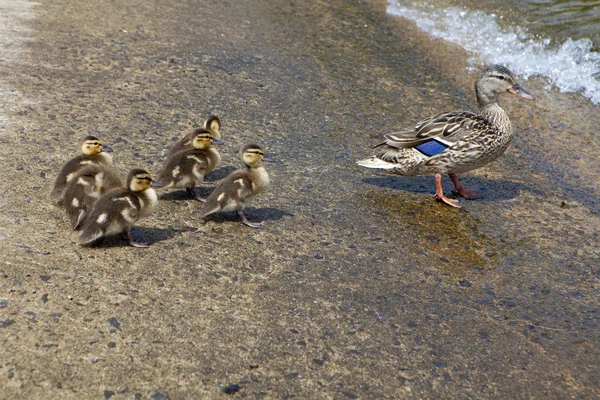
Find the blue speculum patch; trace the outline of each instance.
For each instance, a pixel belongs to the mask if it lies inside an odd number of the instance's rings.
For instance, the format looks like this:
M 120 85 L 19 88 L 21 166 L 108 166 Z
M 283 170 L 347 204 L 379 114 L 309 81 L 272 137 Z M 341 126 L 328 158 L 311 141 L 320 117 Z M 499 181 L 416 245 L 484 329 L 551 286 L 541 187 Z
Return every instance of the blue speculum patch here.
M 426 156 L 430 157 L 441 153 L 449 147 L 449 146 L 445 144 L 434 139 L 430 140 L 417 146 L 414 148 Z

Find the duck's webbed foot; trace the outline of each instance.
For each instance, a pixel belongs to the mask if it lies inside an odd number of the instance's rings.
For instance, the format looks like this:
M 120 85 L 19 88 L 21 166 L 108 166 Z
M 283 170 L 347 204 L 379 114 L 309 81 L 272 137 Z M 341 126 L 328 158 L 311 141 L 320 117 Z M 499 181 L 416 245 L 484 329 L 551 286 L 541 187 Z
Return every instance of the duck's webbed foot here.
M 471 189 L 465 188 L 463 186 L 459 181 L 455 173 L 450 173 L 448 174 L 452 181 L 455 188 L 452 193 L 458 195 L 466 199 L 479 199 L 484 197 L 475 191 Z
M 458 200 L 452 199 L 447 198 L 444 194 L 442 185 L 441 181 L 442 175 L 438 173 L 438 174 L 435 175 L 436 187 L 436 192 L 434 196 L 437 200 L 455 208 L 461 208 L 461 207 Z
M 200 201 L 201 202 L 205 202 L 207 201 L 206 198 L 202 197 L 201 196 L 198 188 L 197 188 L 190 187 L 186 188 L 187 193 L 196 200 Z
M 237 212 L 241 219 L 243 224 L 250 227 L 255 228 L 262 228 L 262 225 L 259 223 L 250 222 L 246 217 L 243 212 L 243 210 L 238 210 Z
M 133 240 L 132 236 L 130 231 L 126 231 L 125 234 L 127 241 L 129 245 L 138 248 L 148 248 L 149 246 L 149 244 L 145 242 L 137 242 Z

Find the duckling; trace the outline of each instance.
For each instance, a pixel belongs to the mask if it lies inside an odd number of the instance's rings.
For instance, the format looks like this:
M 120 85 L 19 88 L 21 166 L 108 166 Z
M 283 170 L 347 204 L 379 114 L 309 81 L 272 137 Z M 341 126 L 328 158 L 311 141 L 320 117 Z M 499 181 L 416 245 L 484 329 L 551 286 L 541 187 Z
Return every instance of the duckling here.
M 203 183 L 205 173 L 213 170 L 220 164 L 221 158 L 219 152 L 211 145 L 216 144 L 224 143 L 213 138 L 212 134 L 209 130 L 203 129 L 198 129 L 192 140 L 192 148 L 173 153 L 166 159 L 161 170 L 158 175 L 158 180 L 163 184 L 165 188 L 185 188 L 191 196 L 200 201 L 206 201 L 197 192 L 196 187 Z
M 221 132 L 220 134 L 221 122 L 217 116 L 211 115 L 204 121 L 203 128 L 199 128 L 195 129 L 187 134 L 174 145 L 169 152 L 168 157 L 169 157 L 173 154 L 183 150 L 194 149 L 192 142 L 196 134 L 203 130 L 209 131 L 214 139 L 219 140 L 221 139 Z
M 65 208 L 74 230 L 78 230 L 91 210 L 94 204 L 100 197 L 103 193 L 115 187 L 105 181 L 105 171 L 100 167 L 96 165 L 90 165 L 77 172 L 68 184 L 65 192 L 63 204 Z
M 81 142 L 81 150 L 82 154 L 68 161 L 63 167 L 56 180 L 52 191 L 49 197 L 58 205 L 62 205 L 65 192 L 68 184 L 79 170 L 89 165 L 97 165 L 105 168 L 107 173 L 105 179 L 109 179 L 114 185 L 121 185 L 120 179 L 113 169 L 112 164 L 112 157 L 109 153 L 113 150 L 108 146 L 104 145 L 102 141 L 94 136 L 86 136 Z
M 147 243 L 134 242 L 131 235 L 131 230 L 135 222 L 142 217 L 148 215 L 158 203 L 157 195 L 152 186 L 161 187 L 160 183 L 154 181 L 149 173 L 142 169 L 134 169 L 129 172 L 127 179 L 127 186 L 109 191 L 101 197 L 94 205 L 88 217 L 81 226 L 79 240 L 81 245 L 89 245 L 101 238 L 121 233 L 125 235 L 129 245 L 141 248 L 148 247 Z
M 200 215 L 201 219 L 211 214 L 219 212 L 237 211 L 241 219 L 243 224 L 253 228 L 260 228 L 261 224 L 248 221 L 243 211 L 247 203 L 269 186 L 270 182 L 268 174 L 266 170 L 262 165 L 261 161 L 273 161 L 264 157 L 264 150 L 259 146 L 255 144 L 250 144 L 241 149 L 241 157 L 247 169 L 236 171 L 221 181 L 215 189 L 208 197 Z
M 443 113 L 423 120 L 414 127 L 400 132 L 385 135 L 386 141 L 374 147 L 383 146 L 379 153 L 369 158 L 357 162 L 358 165 L 369 168 L 382 169 L 397 174 L 407 176 L 434 174 L 436 187 L 435 198 L 439 201 L 451 206 L 460 208 L 458 200 L 450 199 L 444 195 L 441 179 L 443 174 L 448 174 L 455 187 L 454 193 L 467 199 L 482 198 L 474 191 L 463 187 L 456 174 L 476 169 L 498 158 L 508 147 L 513 135 L 513 130 L 509 117 L 498 103 L 497 95 L 507 92 L 525 99 L 532 100 L 536 98 L 521 87 L 514 76 L 506 67 L 495 65 L 484 70 L 476 81 L 475 90 L 480 109 L 478 115 L 467 111 Z

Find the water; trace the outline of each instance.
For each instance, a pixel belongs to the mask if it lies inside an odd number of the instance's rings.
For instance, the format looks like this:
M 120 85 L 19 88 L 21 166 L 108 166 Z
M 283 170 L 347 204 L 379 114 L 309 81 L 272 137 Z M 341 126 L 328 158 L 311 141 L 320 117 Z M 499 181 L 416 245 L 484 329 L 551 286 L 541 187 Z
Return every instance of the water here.
M 488 0 L 484 2 L 463 2 L 461 7 L 454 6 L 452 2 L 413 2 L 402 0 L 389 0 L 388 13 L 412 20 L 419 28 L 434 36 L 460 45 L 472 54 L 470 62 L 478 65 L 496 63 L 505 65 L 515 73 L 525 78 L 539 76 L 545 79 L 548 87 L 556 87 L 562 92 L 579 92 L 597 106 L 600 102 L 600 1 L 570 1 L 548 0 L 510 1 Z

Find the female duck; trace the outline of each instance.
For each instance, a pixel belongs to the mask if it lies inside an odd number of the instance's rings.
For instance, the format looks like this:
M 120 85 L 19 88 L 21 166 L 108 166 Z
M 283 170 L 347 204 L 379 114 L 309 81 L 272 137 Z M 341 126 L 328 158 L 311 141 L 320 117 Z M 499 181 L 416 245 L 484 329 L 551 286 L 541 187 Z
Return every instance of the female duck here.
M 200 186 L 204 181 L 204 175 L 214 169 L 220 164 L 221 158 L 219 153 L 212 145 L 223 143 L 213 138 L 212 133 L 205 129 L 198 129 L 192 140 L 192 148 L 173 153 L 168 157 L 158 175 L 158 180 L 163 184 L 165 188 L 184 188 L 197 200 L 204 201 L 197 192 L 196 187 Z
M 79 170 L 89 165 L 96 165 L 104 168 L 107 173 L 106 179 L 110 179 L 113 185 L 120 185 L 121 183 L 117 173 L 112 168 L 112 158 L 109 152 L 113 152 L 111 148 L 103 144 L 101 140 L 94 136 L 86 136 L 81 143 L 81 150 L 82 154 L 70 160 L 64 165 L 55 182 L 54 187 L 50 195 L 51 199 L 58 205 L 62 204 L 67 185 Z
M 517 83 L 513 74 L 503 66 L 495 65 L 483 71 L 476 82 L 475 88 L 478 102 L 480 107 L 479 114 L 464 111 L 460 112 L 443 113 L 420 122 L 413 129 L 385 135 L 386 141 L 374 147 L 383 146 L 379 153 L 369 158 L 357 162 L 358 165 L 369 168 L 384 169 L 396 174 L 408 176 L 431 174 L 435 174 L 436 189 L 435 199 L 454 207 L 460 207 L 458 200 L 450 199 L 444 196 L 441 180 L 443 174 L 449 174 L 455 188 L 454 193 L 468 199 L 482 197 L 472 190 L 464 188 L 458 180 L 456 173 L 466 172 L 480 167 L 496 159 L 507 149 L 513 134 L 511 122 L 505 112 L 498 103 L 497 95 L 506 92 L 528 99 L 535 99 Z
M 217 116 L 211 115 L 205 121 L 202 128 L 198 128 L 187 134 L 181 139 L 176 143 L 170 151 L 168 157 L 169 157 L 173 154 L 183 150 L 189 150 L 193 149 L 193 139 L 197 133 L 203 130 L 209 131 L 214 139 L 219 140 L 221 139 L 221 132 L 220 134 L 221 122 Z
M 152 187 L 161 185 L 152 180 L 151 174 L 142 169 L 132 169 L 129 174 L 127 180 L 127 187 L 111 190 L 100 198 L 94 205 L 88 217 L 82 224 L 79 239 L 81 245 L 89 245 L 101 238 L 122 233 L 126 236 L 129 245 L 136 247 L 148 247 L 148 243 L 138 243 L 133 241 L 131 234 L 132 227 L 140 218 L 149 214 L 158 202 L 156 193 Z
M 241 156 L 246 168 L 235 172 L 223 179 L 209 196 L 200 214 L 201 219 L 213 213 L 221 212 L 236 211 L 245 225 L 255 228 L 260 228 L 261 224 L 248 221 L 243 211 L 247 203 L 269 186 L 270 182 L 268 174 L 262 165 L 261 161 L 272 161 L 264 157 L 264 151 L 260 146 L 252 144 L 244 147 L 241 151 Z

